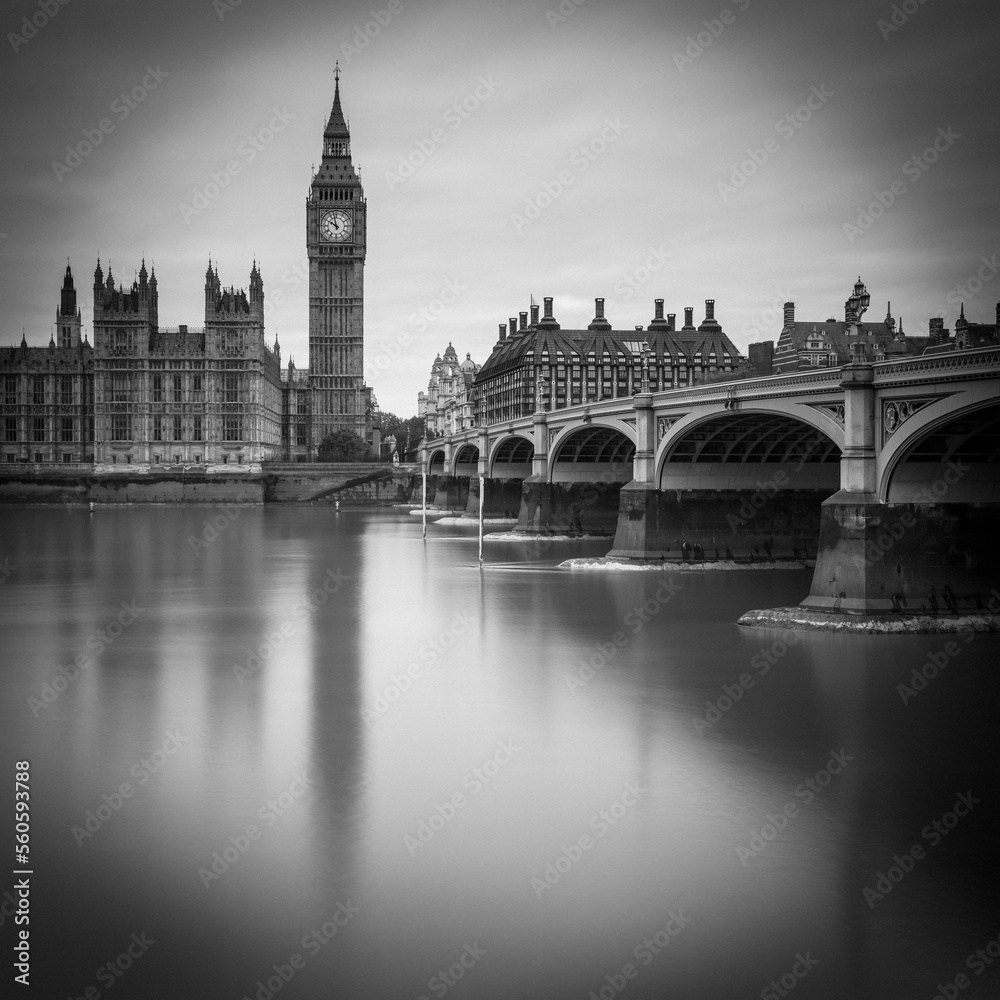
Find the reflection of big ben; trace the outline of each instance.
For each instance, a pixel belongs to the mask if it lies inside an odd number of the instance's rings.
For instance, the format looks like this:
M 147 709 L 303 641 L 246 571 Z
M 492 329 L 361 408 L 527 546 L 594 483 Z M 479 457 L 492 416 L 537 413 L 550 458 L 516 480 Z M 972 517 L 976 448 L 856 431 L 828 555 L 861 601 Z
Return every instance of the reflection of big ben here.
M 346 429 L 366 438 L 366 402 L 363 384 L 363 277 L 366 248 L 366 205 L 363 188 L 351 161 L 349 130 L 340 105 L 339 67 L 335 72 L 336 85 L 333 106 L 325 131 L 322 161 L 313 179 L 306 206 L 309 271 L 309 364 L 313 396 L 313 449 L 332 431 Z

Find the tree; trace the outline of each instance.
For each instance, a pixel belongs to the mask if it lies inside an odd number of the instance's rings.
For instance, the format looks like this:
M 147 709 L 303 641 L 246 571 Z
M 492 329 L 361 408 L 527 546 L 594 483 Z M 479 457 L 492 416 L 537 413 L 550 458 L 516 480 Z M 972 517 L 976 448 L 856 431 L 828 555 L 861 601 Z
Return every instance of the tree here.
M 341 429 L 326 436 L 319 445 L 319 461 L 328 462 L 361 462 L 370 460 L 369 446 L 357 435 L 345 429 Z
M 728 372 L 718 372 L 708 375 L 703 379 L 702 384 L 725 382 L 747 379 L 755 377 L 760 373 L 755 371 L 753 367 L 748 359 L 742 359 L 732 371 Z
M 419 442 L 423 434 L 424 424 L 424 419 L 417 416 L 403 419 L 390 412 L 382 412 L 381 417 L 381 429 L 383 441 L 392 435 L 395 439 L 394 453 L 399 455 L 400 461 L 404 461 L 407 451 L 413 450 Z M 393 452 L 388 456 L 391 461 Z

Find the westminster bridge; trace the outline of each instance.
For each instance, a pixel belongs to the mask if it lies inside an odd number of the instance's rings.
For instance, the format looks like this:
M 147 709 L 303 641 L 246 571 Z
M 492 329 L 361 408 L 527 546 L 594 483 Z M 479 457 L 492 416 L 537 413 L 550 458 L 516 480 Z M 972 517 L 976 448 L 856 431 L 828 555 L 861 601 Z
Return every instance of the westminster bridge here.
M 783 560 L 816 559 L 812 592 L 804 605 L 819 610 L 971 610 L 984 608 L 1000 579 L 1000 534 L 995 528 L 1000 500 L 1000 349 L 993 347 L 910 358 L 638 394 L 546 411 L 432 440 L 423 446 L 420 462 L 431 478 L 436 506 L 478 513 L 481 476 L 485 516 L 517 516 L 516 533 L 614 536 L 608 558 L 629 561 L 696 561 L 718 559 L 780 565 Z

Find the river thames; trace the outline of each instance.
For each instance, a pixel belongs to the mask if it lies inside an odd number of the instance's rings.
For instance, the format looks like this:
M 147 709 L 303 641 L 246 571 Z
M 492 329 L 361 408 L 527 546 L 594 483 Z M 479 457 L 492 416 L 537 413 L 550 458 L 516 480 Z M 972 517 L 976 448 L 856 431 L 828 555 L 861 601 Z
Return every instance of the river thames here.
M 704 573 L 587 573 L 557 569 L 563 558 L 604 554 L 609 541 L 489 545 L 480 570 L 475 529 L 431 524 L 423 542 L 420 519 L 398 511 L 340 511 L 322 507 L 133 507 L 99 509 L 10 507 L 0 510 L 0 674 L 3 747 L 12 807 L 15 761 L 30 763 L 30 989 L 7 995 L 174 1000 L 455 997 L 470 1000 L 631 998 L 983 998 L 1000 996 L 999 635 L 872 637 L 741 629 L 733 623 L 746 609 L 796 604 L 808 593 L 811 571 Z M 13 980 L 15 877 L 6 875 L 2 909 L 5 983 Z

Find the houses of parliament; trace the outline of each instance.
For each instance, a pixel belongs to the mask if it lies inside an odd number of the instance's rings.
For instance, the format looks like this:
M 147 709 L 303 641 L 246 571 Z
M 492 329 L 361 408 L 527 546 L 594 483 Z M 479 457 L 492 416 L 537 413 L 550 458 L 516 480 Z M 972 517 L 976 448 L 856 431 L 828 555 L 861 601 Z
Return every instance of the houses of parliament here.
M 266 461 L 307 461 L 316 457 L 320 441 L 335 430 L 348 430 L 369 441 L 374 399 L 363 381 L 363 276 L 366 251 L 366 199 L 351 159 L 350 134 L 341 106 L 338 68 L 332 110 L 324 130 L 322 158 L 306 200 L 306 239 L 309 264 L 309 369 L 281 366 L 280 345 L 265 341 L 263 278 L 254 260 L 246 288 L 222 285 L 217 263 L 210 261 L 204 278 L 204 327 L 160 328 L 158 321 L 158 287 L 155 269 L 148 272 L 144 260 L 131 288 L 116 283 L 109 263 L 106 276 L 99 259 L 93 275 L 93 345 L 84 337 L 73 272 L 67 262 L 55 318 L 55 331 L 47 347 L 29 347 L 23 334 L 20 346 L 0 347 L 0 463 L 91 463 L 95 472 L 162 466 L 194 466 L 211 471 L 258 466 Z

